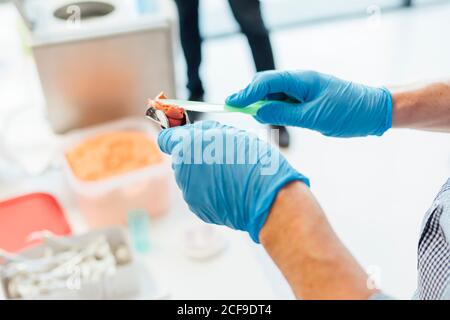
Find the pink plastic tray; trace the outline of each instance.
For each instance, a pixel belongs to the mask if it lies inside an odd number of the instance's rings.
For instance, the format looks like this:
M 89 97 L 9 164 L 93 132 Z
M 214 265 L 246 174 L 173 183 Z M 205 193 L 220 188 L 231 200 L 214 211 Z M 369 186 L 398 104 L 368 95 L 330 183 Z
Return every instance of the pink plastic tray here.
M 71 234 L 71 229 L 65 217 L 62 209 L 54 197 L 49 194 L 43 193 L 34 193 L 0 202 L 0 248 L 10 252 L 17 252 L 23 249 L 39 242 L 38 240 L 32 241 L 27 240 L 30 234 L 37 231 L 47 230 L 57 235 L 61 236 Z

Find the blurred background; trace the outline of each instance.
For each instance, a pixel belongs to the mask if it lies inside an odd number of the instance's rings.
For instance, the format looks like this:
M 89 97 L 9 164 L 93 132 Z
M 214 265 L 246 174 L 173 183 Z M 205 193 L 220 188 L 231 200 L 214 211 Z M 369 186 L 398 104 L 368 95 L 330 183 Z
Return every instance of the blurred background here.
M 159 128 L 143 117 L 148 99 L 163 91 L 170 97 L 189 98 L 186 61 L 180 41 L 179 11 L 172 0 L 112 0 L 90 1 L 42 0 L 2 1 L 0 5 L 0 256 L 5 266 L 1 275 L 0 296 L 4 298 L 38 298 L 47 297 L 87 298 L 272 299 L 294 298 L 285 281 L 263 250 L 242 233 L 203 224 L 188 209 L 175 185 L 168 160 L 154 147 Z M 289 128 L 290 146 L 281 150 L 294 166 L 311 178 L 313 190 L 321 202 L 338 234 L 383 290 L 399 298 L 411 298 L 416 286 L 416 250 L 421 219 L 450 172 L 450 136 L 442 134 L 393 129 L 381 138 L 339 140 L 301 129 Z M 270 35 L 276 69 L 312 69 L 370 85 L 401 85 L 450 77 L 450 46 L 448 40 L 450 25 L 450 1 L 280 0 L 261 0 L 261 12 Z M 199 27 L 203 37 L 202 62 L 199 71 L 205 101 L 222 103 L 228 95 L 245 86 L 256 71 L 248 43 L 226 0 L 203 0 L 199 7 Z M 33 274 L 25 280 L 17 276 L 16 253 L 28 259 L 54 258 L 64 265 L 63 280 L 32 285 Z M 254 120 L 244 115 L 203 116 L 249 130 L 264 129 Z M 86 257 L 76 264 L 68 252 Z M 37 272 L 54 274 L 55 270 L 49 267 Z M 113 155 L 113 163 L 106 162 L 105 155 Z M 129 158 L 146 160 L 138 165 Z M 100 263 L 92 263 L 92 251 Z

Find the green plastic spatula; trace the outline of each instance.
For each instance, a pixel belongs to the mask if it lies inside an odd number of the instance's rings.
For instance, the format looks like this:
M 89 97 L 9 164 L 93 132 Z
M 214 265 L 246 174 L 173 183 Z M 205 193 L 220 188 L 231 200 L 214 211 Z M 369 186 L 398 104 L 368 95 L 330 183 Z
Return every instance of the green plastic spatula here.
M 229 105 L 225 104 L 214 104 L 203 102 L 190 101 L 186 100 L 170 99 L 162 99 L 158 102 L 166 104 L 176 105 L 185 109 L 185 110 L 197 112 L 210 112 L 214 113 L 227 112 L 237 112 L 246 114 L 254 116 L 257 112 L 267 101 L 259 101 L 248 106 L 244 108 L 233 107 Z

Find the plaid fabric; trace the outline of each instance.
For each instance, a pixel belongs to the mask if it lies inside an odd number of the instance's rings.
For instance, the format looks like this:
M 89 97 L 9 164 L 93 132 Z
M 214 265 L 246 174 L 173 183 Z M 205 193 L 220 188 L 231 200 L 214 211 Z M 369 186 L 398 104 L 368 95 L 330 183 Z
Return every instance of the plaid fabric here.
M 444 292 L 448 292 L 450 285 L 450 178 L 439 193 L 430 209 L 426 214 L 420 240 L 418 247 L 418 288 L 416 294 L 416 298 L 425 300 L 444 299 Z

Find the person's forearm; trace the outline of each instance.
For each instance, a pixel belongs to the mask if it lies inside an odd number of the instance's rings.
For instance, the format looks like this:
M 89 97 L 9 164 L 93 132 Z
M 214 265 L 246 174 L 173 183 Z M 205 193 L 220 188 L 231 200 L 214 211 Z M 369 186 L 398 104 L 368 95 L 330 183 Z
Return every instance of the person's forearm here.
M 393 128 L 407 128 L 433 131 L 450 132 L 450 83 L 441 82 L 421 87 L 414 90 L 393 90 L 392 96 L 393 98 Z
M 367 299 L 377 291 L 367 287 L 368 276 L 338 238 L 329 224 L 322 210 L 307 186 L 300 182 L 294 182 L 283 188 L 279 193 L 273 205 L 268 218 L 260 233 L 260 241 L 285 276 L 297 298 L 304 299 Z

